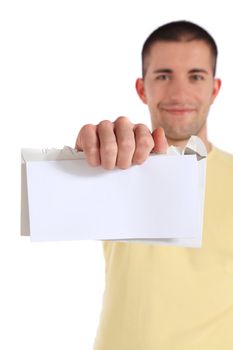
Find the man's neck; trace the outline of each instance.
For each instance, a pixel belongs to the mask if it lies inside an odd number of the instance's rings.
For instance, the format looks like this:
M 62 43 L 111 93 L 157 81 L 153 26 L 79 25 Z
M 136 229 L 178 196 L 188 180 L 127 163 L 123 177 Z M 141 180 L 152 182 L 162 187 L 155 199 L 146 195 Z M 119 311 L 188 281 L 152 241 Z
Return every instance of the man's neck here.
M 206 147 L 208 153 L 211 151 L 212 147 L 212 146 L 209 140 L 208 139 L 207 126 L 206 122 L 196 135 L 197 136 L 202 140 Z M 186 145 L 189 139 L 180 140 L 172 139 L 167 138 L 167 140 L 169 145 L 173 145 L 177 147 L 181 147 L 183 149 Z
M 167 139 L 169 146 L 172 145 L 176 147 L 178 147 L 182 149 L 185 148 L 186 144 L 187 144 L 189 139 L 181 140 L 179 140 Z M 201 135 L 196 135 L 201 138 L 205 145 L 208 153 L 212 150 L 212 145 L 208 140 L 207 138 L 203 138 L 199 136 Z

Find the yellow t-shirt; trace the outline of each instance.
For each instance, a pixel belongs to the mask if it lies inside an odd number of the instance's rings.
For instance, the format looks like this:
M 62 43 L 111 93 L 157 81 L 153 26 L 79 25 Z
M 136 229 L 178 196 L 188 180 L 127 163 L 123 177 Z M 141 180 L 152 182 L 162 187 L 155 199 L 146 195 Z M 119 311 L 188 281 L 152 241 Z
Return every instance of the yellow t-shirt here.
M 101 317 L 94 348 L 96 350 L 233 350 L 233 156 L 214 148 L 208 155 L 203 243 L 201 249 L 163 246 L 148 244 L 107 242 L 103 243 L 106 263 L 106 283 Z

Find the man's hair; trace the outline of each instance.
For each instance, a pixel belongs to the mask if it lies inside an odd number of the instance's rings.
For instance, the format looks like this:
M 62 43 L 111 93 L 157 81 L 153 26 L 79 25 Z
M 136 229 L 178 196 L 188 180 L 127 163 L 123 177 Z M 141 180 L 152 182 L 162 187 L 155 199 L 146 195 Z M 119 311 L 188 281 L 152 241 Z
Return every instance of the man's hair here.
M 218 51 L 216 43 L 212 36 L 204 29 L 198 25 L 191 22 L 182 20 L 168 23 L 159 27 L 151 33 L 144 43 L 142 50 L 142 74 L 144 78 L 145 76 L 147 67 L 145 63 L 146 59 L 149 55 L 151 47 L 157 42 L 163 41 L 172 42 L 188 42 L 194 40 L 200 40 L 205 42 L 209 47 L 211 51 L 213 60 L 213 76 L 215 76 L 216 70 L 217 59 Z

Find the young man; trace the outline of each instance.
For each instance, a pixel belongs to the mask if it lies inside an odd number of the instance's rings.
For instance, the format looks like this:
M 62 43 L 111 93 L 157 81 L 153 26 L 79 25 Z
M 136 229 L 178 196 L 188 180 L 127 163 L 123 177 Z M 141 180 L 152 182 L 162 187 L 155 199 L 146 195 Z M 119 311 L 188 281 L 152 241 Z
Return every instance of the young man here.
M 109 170 L 116 166 L 126 170 L 130 165 L 143 163 L 151 152 L 164 153 L 170 144 L 183 147 L 191 135 L 198 135 L 204 142 L 208 151 L 205 212 L 202 249 L 197 249 L 130 243 L 104 242 L 104 251 L 106 262 L 106 283 L 101 318 L 94 349 L 99 350 L 208 350 L 233 350 L 233 157 L 212 146 L 207 136 L 207 117 L 209 110 L 219 91 L 221 84 L 220 80 L 215 78 L 217 47 L 212 37 L 202 28 L 190 22 L 180 21 L 166 24 L 153 32 L 145 42 L 142 52 L 143 76 L 136 81 L 136 89 L 141 100 L 148 105 L 151 118 L 153 133 L 143 124 L 134 125 L 127 118 L 121 117 L 114 122 L 103 121 L 97 125 L 87 125 L 82 128 L 77 139 L 77 149 L 85 152 L 88 162 L 93 166 L 100 165 Z

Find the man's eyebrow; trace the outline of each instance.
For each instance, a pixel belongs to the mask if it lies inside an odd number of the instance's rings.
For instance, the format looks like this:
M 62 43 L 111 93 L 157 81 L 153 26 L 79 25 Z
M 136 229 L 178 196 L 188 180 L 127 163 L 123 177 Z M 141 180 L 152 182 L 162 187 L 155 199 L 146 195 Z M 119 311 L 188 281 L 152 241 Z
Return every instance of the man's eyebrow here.
M 206 70 L 201 68 L 193 68 L 195 69 L 191 69 L 189 72 L 189 74 L 199 73 L 208 74 L 210 73 Z
M 166 68 L 163 68 L 155 70 L 152 72 L 155 74 L 164 73 L 169 73 L 170 74 L 174 71 L 171 69 Z
M 206 69 L 198 68 L 194 68 L 188 71 L 189 75 L 190 74 L 198 73 L 209 74 L 209 73 Z M 173 70 L 172 69 L 164 68 L 159 68 L 161 69 L 157 69 L 153 71 L 153 74 L 167 73 L 169 74 L 173 73 Z

